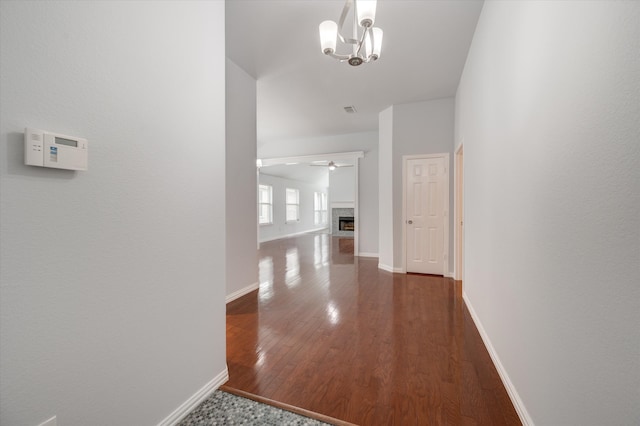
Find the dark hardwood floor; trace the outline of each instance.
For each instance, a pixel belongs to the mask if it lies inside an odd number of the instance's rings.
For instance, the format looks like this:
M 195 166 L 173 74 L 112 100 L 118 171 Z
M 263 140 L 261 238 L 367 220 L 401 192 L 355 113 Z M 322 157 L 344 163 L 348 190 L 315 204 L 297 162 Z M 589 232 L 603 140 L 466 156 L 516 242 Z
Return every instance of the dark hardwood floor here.
M 461 297 L 460 283 L 444 277 L 393 274 L 377 269 L 377 259 L 353 257 L 353 241 L 324 234 L 308 234 L 299 237 L 264 243 L 260 251 L 260 289 L 232 302 L 227 305 L 227 350 L 230 379 L 226 386 L 359 425 L 517 425 L 521 424 L 505 389 Z

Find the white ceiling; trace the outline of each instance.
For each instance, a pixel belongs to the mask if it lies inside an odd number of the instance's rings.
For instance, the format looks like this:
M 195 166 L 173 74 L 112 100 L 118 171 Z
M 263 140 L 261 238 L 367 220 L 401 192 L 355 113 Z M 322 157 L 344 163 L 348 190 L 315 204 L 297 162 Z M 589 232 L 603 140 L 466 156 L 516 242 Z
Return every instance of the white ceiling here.
M 327 167 L 313 166 L 306 164 L 285 165 L 287 164 L 269 166 L 260 168 L 260 173 L 308 183 L 328 187 L 329 185 L 329 171 Z
M 260 173 L 308 183 L 328 187 L 329 185 L 329 176 L 330 172 L 326 161 L 315 161 L 311 163 L 280 164 L 269 166 L 264 166 L 260 168 Z M 349 165 L 353 166 L 356 160 L 340 160 L 334 162 L 339 165 Z M 348 169 L 352 170 L 355 168 L 351 167 Z
M 226 24 L 227 56 L 257 80 L 258 145 L 282 140 L 377 130 L 379 112 L 391 105 L 454 96 L 483 2 L 475 0 L 379 0 L 375 25 L 384 30 L 382 57 L 376 62 L 353 67 L 323 55 L 319 46 L 318 24 L 324 20 L 338 20 L 344 4 L 343 0 L 227 0 L 226 5 Z M 344 113 L 343 106 L 356 106 L 357 114 Z

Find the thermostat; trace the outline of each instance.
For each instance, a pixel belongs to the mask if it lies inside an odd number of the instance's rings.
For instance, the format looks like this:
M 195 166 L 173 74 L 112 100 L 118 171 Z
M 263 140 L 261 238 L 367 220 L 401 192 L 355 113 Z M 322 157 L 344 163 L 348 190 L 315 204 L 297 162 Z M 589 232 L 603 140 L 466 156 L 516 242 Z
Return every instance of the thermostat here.
M 59 134 L 41 130 L 26 128 L 24 136 L 25 152 L 25 165 L 54 168 L 62 169 L 87 171 L 88 167 L 88 141 L 82 138 Z

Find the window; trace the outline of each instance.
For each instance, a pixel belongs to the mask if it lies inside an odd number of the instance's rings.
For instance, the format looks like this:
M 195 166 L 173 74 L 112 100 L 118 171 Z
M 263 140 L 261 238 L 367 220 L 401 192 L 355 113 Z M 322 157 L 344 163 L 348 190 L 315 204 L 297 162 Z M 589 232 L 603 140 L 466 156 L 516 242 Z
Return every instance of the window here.
M 299 220 L 299 190 L 296 189 L 286 188 L 286 222 L 291 222 Z
M 314 221 L 315 225 L 321 225 L 327 223 L 327 194 L 318 192 L 314 192 Z
M 268 185 L 259 185 L 258 194 L 258 204 L 259 224 L 272 224 L 273 222 L 272 190 L 272 186 Z

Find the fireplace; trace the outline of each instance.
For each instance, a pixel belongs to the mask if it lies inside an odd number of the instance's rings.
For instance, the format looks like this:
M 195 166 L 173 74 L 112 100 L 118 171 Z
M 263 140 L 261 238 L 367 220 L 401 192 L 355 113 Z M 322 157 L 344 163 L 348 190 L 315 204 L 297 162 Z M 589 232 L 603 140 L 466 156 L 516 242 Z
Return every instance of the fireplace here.
M 354 217 L 350 216 L 339 216 L 339 231 L 353 231 L 355 230 Z
M 346 237 L 353 237 L 355 233 L 355 224 L 354 220 L 355 214 L 354 208 L 348 207 L 332 207 L 331 214 L 331 231 L 333 236 Z

